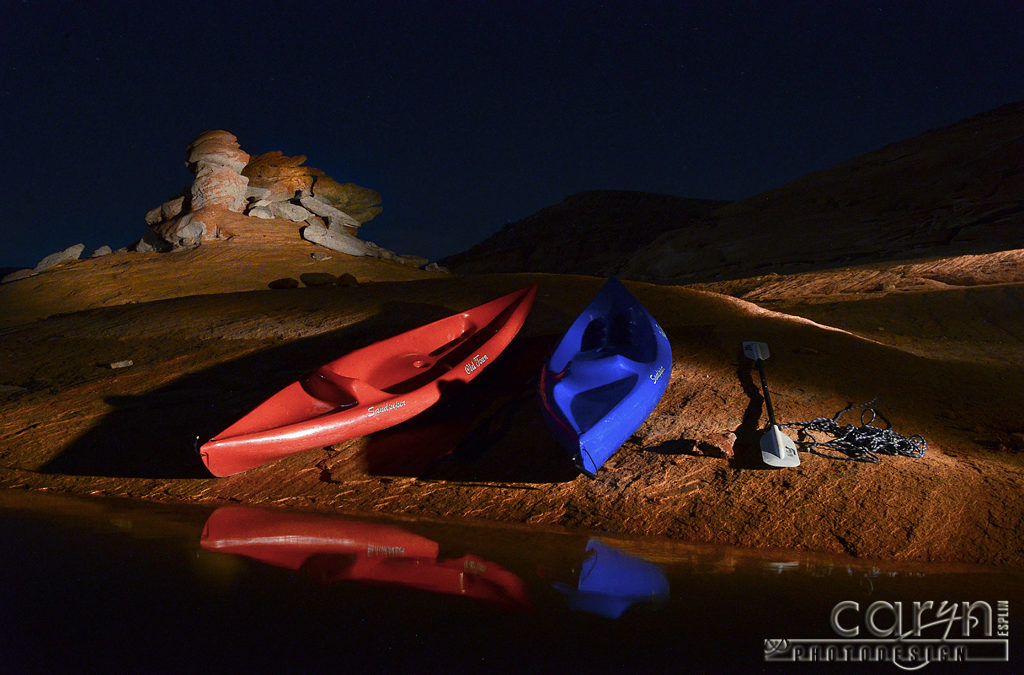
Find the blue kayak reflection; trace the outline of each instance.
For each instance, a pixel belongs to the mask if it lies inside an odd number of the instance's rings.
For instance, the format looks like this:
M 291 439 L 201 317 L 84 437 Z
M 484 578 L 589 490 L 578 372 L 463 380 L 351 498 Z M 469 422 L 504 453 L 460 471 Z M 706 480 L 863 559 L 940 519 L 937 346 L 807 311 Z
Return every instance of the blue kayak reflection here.
M 312 514 L 278 511 L 242 506 L 226 506 L 213 511 L 204 527 L 200 543 L 205 550 L 243 556 L 271 565 L 299 571 L 324 584 L 346 581 L 374 584 L 403 586 L 435 593 L 467 597 L 516 609 L 530 609 L 532 603 L 526 584 L 515 574 L 492 562 L 471 554 L 449 559 L 439 559 L 440 546 L 437 542 L 392 525 Z
M 670 590 L 666 572 L 662 566 L 621 550 L 593 537 L 587 543 L 586 556 L 582 564 L 578 584 L 574 587 L 558 582 L 553 584 L 554 588 L 566 596 L 569 607 L 574 610 L 592 613 L 616 620 L 630 607 L 636 605 L 663 606 L 670 599 Z

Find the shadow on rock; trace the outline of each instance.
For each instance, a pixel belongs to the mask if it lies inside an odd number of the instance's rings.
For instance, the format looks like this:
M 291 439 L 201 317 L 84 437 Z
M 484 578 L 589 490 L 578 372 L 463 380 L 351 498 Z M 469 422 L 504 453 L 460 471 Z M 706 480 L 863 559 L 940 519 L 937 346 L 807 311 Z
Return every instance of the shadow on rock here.
M 168 385 L 139 396 L 108 398 L 106 402 L 114 408 L 101 422 L 40 469 L 43 473 L 161 478 L 210 477 L 196 450 L 197 441 L 204 442 L 226 428 L 286 385 L 323 364 L 356 349 L 449 315 L 450 310 L 442 306 L 414 303 L 393 302 L 386 305 L 380 314 L 364 321 L 330 332 L 302 339 L 216 364 L 201 371 L 184 375 Z
M 642 451 L 664 455 L 683 455 L 695 457 L 725 457 L 725 453 L 719 448 L 704 441 L 685 438 L 678 438 L 665 441 L 644 449 Z
M 745 410 L 741 423 L 734 431 L 736 438 L 734 445 L 734 455 L 729 464 L 735 468 L 758 469 L 767 469 L 760 458 L 760 441 L 759 426 L 762 408 L 764 404 L 764 398 L 753 376 L 752 362 L 739 349 L 739 365 L 737 369 L 737 377 L 744 392 L 750 400 Z
M 531 338 L 518 337 L 494 363 L 470 383 L 456 382 L 442 384 L 442 401 L 426 412 L 400 425 L 371 435 L 366 450 L 368 472 L 374 475 L 412 476 L 435 480 L 472 481 L 559 482 L 573 479 L 577 473 L 544 424 L 536 400 L 536 386 L 540 369 L 557 340 L 553 335 Z

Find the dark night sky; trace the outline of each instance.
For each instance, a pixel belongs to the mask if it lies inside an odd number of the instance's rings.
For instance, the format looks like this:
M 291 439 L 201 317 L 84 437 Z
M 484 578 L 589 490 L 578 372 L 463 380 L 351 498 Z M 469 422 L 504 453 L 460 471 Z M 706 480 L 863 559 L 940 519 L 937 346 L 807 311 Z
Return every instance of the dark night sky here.
M 1024 97 L 1024 2 L 616 2 L 249 2 L 47 2 L 0 0 L 0 138 L 3 144 L 0 266 L 31 266 L 44 255 L 73 244 L 125 246 L 142 235 L 144 214 L 191 182 L 184 165 L 185 145 L 205 129 L 226 128 L 253 154 L 274 150 L 303 155 L 337 180 L 369 186 L 384 195 L 384 213 L 363 229 L 363 236 L 395 250 L 437 258 L 467 248 L 499 228 L 579 191 L 604 188 L 655 191 L 686 197 L 731 199 L 746 197 L 897 141 Z

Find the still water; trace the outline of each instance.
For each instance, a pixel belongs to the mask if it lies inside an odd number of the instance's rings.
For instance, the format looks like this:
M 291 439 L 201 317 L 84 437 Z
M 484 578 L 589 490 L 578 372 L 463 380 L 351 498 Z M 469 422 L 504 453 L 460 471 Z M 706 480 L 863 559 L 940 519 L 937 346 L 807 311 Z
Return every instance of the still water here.
M 840 602 L 837 624 L 864 642 L 871 626 L 890 637 L 898 632 L 932 646 L 932 661 L 919 672 L 1020 672 L 1022 654 L 1016 614 L 1024 604 L 1024 574 L 983 568 L 874 564 L 859 560 L 781 552 L 768 553 L 621 537 L 606 533 L 570 533 L 507 525 L 438 522 L 329 515 L 246 507 L 178 506 L 0 490 L 0 570 L 0 672 L 391 672 L 401 668 L 416 672 L 724 672 L 905 672 L 892 662 L 804 663 L 766 661 L 766 648 L 777 658 L 826 639 L 818 648 L 840 645 L 831 617 Z M 967 644 L 960 655 L 989 662 L 935 663 L 941 645 Z M 976 617 L 964 635 L 963 602 L 973 604 Z M 934 602 L 915 614 L 913 603 Z

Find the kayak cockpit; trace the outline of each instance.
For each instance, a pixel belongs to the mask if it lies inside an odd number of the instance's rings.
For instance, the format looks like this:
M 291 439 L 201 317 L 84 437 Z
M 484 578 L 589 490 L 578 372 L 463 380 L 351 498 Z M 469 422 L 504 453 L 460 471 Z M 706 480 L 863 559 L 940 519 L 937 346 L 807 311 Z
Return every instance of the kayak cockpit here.
M 387 397 L 383 392 L 362 380 L 341 375 L 326 367 L 322 367 L 300 380 L 301 386 L 308 395 L 331 406 L 333 411 L 344 410 L 363 402 L 380 400 Z

